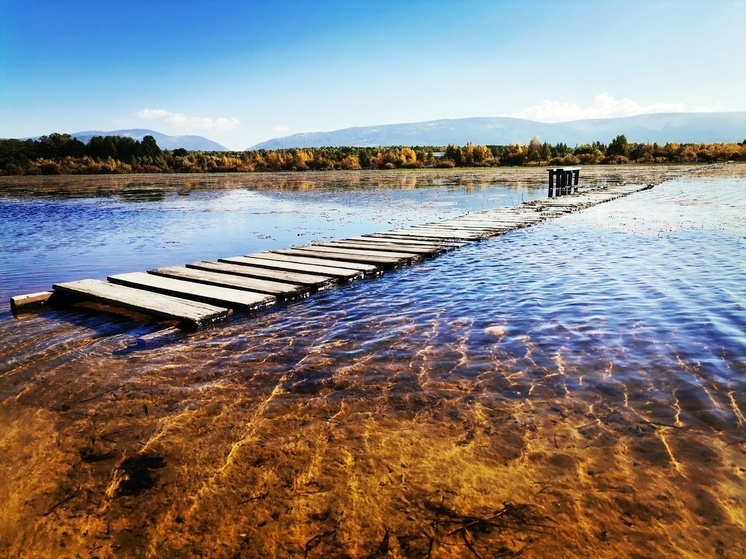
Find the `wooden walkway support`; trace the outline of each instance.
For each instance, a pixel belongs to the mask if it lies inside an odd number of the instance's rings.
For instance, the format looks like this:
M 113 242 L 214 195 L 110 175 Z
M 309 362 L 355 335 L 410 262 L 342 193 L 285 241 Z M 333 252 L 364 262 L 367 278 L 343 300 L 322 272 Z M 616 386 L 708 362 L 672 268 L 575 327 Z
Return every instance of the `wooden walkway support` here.
M 124 308 L 190 328 L 205 326 L 236 312 L 246 312 L 266 308 L 279 302 L 300 299 L 342 283 L 380 275 L 386 271 L 406 266 L 477 241 L 488 239 L 652 187 L 652 185 L 618 185 L 573 194 L 557 200 L 552 191 L 554 183 L 559 192 L 578 184 L 579 168 L 549 169 L 550 198 L 461 216 L 456 218 L 330 242 L 325 242 L 243 256 L 226 257 L 213 262 L 197 262 L 191 264 L 109 276 L 107 281 L 88 279 L 54 284 L 51 291 L 11 297 L 11 306 L 14 314 L 38 305 L 64 306 L 82 302 L 103 304 L 108 309 Z

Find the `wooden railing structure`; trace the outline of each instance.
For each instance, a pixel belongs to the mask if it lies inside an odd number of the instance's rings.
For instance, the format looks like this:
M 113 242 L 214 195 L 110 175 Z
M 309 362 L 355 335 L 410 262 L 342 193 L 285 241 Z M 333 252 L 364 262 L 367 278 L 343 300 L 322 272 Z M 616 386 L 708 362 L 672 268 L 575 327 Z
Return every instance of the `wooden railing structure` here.
M 579 179 L 580 167 L 564 167 L 562 168 L 556 168 L 548 169 L 548 196 L 551 198 L 561 195 L 566 195 L 575 192 L 579 183 Z

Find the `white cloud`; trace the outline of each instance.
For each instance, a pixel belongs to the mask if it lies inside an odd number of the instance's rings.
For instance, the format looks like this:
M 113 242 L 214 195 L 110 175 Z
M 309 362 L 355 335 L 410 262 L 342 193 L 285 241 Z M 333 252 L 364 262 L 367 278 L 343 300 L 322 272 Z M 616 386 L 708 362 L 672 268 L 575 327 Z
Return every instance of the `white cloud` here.
M 291 130 L 290 127 L 289 127 L 285 125 L 279 125 L 274 128 L 274 131 L 281 132 L 288 132 Z
M 137 116 L 145 120 L 159 120 L 165 123 L 182 129 L 188 132 L 195 131 L 229 130 L 237 127 L 241 123 L 236 117 L 224 118 L 213 118 L 194 116 L 190 116 L 183 114 L 161 109 L 153 109 L 147 108 L 138 112 Z
M 545 122 L 560 122 L 573 120 L 622 117 L 642 114 L 664 112 L 683 112 L 687 110 L 683 103 L 656 103 L 645 105 L 626 98 L 617 100 L 605 92 L 595 97 L 593 106 L 582 108 L 575 104 L 546 100 L 540 104 L 506 116 L 521 118 Z M 710 108 L 696 107 L 693 111 L 704 112 L 715 110 Z

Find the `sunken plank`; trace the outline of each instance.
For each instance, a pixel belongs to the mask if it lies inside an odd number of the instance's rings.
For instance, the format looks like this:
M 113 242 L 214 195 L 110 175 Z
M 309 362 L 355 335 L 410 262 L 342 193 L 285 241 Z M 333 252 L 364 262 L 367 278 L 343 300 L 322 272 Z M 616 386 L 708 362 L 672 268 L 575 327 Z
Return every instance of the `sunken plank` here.
M 122 307 L 160 318 L 173 320 L 199 327 L 228 315 L 231 311 L 227 308 L 222 307 L 128 287 L 93 279 L 85 279 L 77 281 L 56 284 L 52 285 L 55 292 L 67 296 L 103 303 L 117 307 Z
M 284 262 L 291 262 L 304 264 L 319 265 L 342 268 L 365 273 L 367 275 L 378 275 L 380 272 L 380 267 L 372 264 L 366 264 L 362 262 L 346 262 L 317 256 L 313 257 L 308 255 L 302 256 L 295 254 L 285 254 L 279 251 L 259 253 L 252 256 Z
M 365 273 L 356 270 L 320 265 L 303 264 L 294 262 L 279 260 L 274 260 L 260 257 L 261 255 L 254 256 L 240 256 L 217 259 L 220 262 L 243 265 L 264 269 L 297 272 L 302 272 L 308 274 L 334 278 L 338 280 L 345 280 L 350 281 L 363 278 Z
M 256 278 L 308 286 L 317 290 L 326 289 L 336 282 L 336 278 L 328 276 L 312 275 L 299 272 L 291 272 L 259 268 L 248 265 L 236 264 L 221 262 L 200 261 L 186 266 L 191 268 Z
M 291 284 L 257 279 L 182 267 L 175 266 L 148 270 L 150 274 L 163 276 L 205 284 L 240 289 L 273 295 L 282 300 L 290 300 L 304 297 L 310 291 L 309 287 Z
M 48 303 L 53 294 L 53 291 L 43 291 L 45 292 L 40 292 L 10 297 L 11 311 L 15 313 L 25 309 L 31 309 L 43 306 Z
M 139 272 L 129 273 L 109 276 L 108 280 L 113 283 L 164 294 L 240 310 L 253 310 L 270 306 L 276 302 L 276 296 L 257 293 L 249 291 L 203 284 Z

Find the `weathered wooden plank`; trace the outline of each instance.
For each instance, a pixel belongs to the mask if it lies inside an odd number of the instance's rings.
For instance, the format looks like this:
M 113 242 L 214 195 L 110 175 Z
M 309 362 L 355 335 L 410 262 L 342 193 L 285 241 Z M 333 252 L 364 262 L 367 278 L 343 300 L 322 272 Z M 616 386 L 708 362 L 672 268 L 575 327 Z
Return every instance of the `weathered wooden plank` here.
M 228 315 L 231 311 L 227 308 L 142 290 L 93 279 L 86 279 L 77 281 L 55 284 L 53 286 L 54 291 L 63 295 L 102 303 L 117 307 L 122 307 L 160 318 L 177 321 L 199 327 Z
M 358 249 L 333 246 L 327 246 L 332 243 L 320 243 L 316 244 L 292 247 L 298 249 L 306 249 L 328 253 L 342 253 L 346 255 L 359 256 L 370 256 L 370 252 L 362 249 Z M 379 257 L 383 257 L 405 261 L 417 260 L 421 258 L 420 255 L 411 252 L 401 251 L 378 251 L 375 256 Z
M 520 225 L 527 222 L 524 220 L 510 220 L 512 221 L 505 220 L 501 221 L 497 220 L 466 218 L 453 218 L 455 219 L 445 220 L 436 224 L 439 225 L 449 225 L 456 224 L 471 227 L 478 227 L 499 229 L 510 228 L 516 225 Z
M 450 220 L 443 222 L 444 224 L 459 223 L 470 226 L 478 226 L 499 229 L 511 229 L 517 227 L 523 227 L 543 221 L 545 219 L 538 215 L 536 220 L 532 217 L 510 219 L 488 218 L 477 219 L 471 217 L 467 218 Z
M 282 300 L 290 300 L 304 297 L 310 291 L 309 287 L 291 284 L 257 279 L 195 269 L 184 267 L 166 267 L 147 271 L 151 274 L 163 276 L 206 284 L 240 289 L 273 295 Z
M 391 269 L 407 263 L 407 259 L 396 258 L 370 255 L 359 255 L 341 252 L 325 251 L 299 247 L 300 248 L 286 249 L 275 251 L 281 254 L 314 258 L 319 258 L 331 261 L 340 262 L 350 262 L 374 265 Z
M 523 221 L 527 219 L 531 220 L 542 221 L 541 216 L 537 216 L 528 205 L 517 208 L 519 209 L 499 210 L 492 210 L 483 212 L 476 214 L 470 214 L 466 217 L 478 217 L 480 218 L 511 222 L 512 221 Z
M 298 247 L 290 249 L 286 249 L 275 251 L 281 254 L 295 256 L 301 256 L 311 258 L 317 258 L 340 263 L 346 262 L 373 265 L 380 269 L 385 268 L 391 269 L 407 263 L 406 259 L 376 256 L 370 255 L 364 256 L 358 255 L 346 254 L 339 252 L 315 250 L 308 247 Z
M 545 221 L 545 218 L 536 213 L 535 209 L 531 208 L 530 213 L 528 212 L 518 215 L 504 215 L 484 216 L 479 219 L 468 217 L 465 221 L 469 221 L 473 219 L 476 221 L 480 221 L 484 220 L 498 225 L 513 226 L 517 224 L 523 224 L 527 223 L 534 224 Z
M 425 225 L 421 226 L 414 226 L 410 228 L 410 231 L 417 233 L 419 232 L 434 235 L 441 234 L 445 238 L 449 238 L 465 240 L 480 240 L 488 237 L 490 235 L 475 232 L 473 231 L 460 230 L 452 227 L 441 227 L 434 225 Z
M 442 247 L 430 246 L 397 245 L 397 244 L 371 240 L 359 241 L 341 240 L 339 241 L 317 243 L 315 246 L 334 247 L 367 250 L 378 252 L 405 252 L 423 256 L 431 256 L 439 253 L 443 251 Z
M 380 237 L 372 235 L 365 236 L 353 237 L 344 239 L 339 242 L 352 243 L 365 243 L 367 247 L 374 243 L 383 247 L 389 246 L 395 251 L 408 251 L 419 250 L 444 251 L 451 250 L 453 247 L 447 243 L 443 243 L 422 241 Z
M 440 229 L 432 227 L 420 227 L 418 228 L 412 227 L 410 228 L 394 230 L 386 233 L 402 236 L 411 236 L 417 238 L 435 238 L 452 241 L 473 241 L 480 240 L 480 236 L 470 233 L 460 232 L 450 229 Z
M 282 260 L 274 260 L 258 256 L 238 256 L 218 259 L 219 262 L 244 265 L 265 269 L 273 270 L 302 272 L 308 274 L 331 277 L 341 280 L 349 281 L 362 278 L 364 277 L 364 272 L 356 270 L 320 265 L 304 264 Z
M 352 237 L 345 240 L 358 241 L 375 241 L 385 243 L 391 243 L 396 245 L 411 246 L 435 247 L 446 251 L 455 249 L 465 245 L 463 242 L 457 242 L 445 241 L 437 239 L 425 240 L 419 240 L 411 238 L 405 238 L 388 235 L 384 233 L 376 233 L 374 234 L 368 234 L 357 237 Z
M 480 238 L 479 234 L 472 231 L 462 230 L 459 228 L 454 226 L 444 225 L 437 223 L 426 224 L 414 225 L 402 231 L 417 232 L 417 233 L 426 232 L 445 234 L 449 234 L 460 240 L 474 240 Z
M 451 221 L 446 223 L 432 224 L 425 225 L 422 227 L 433 227 L 450 230 L 455 230 L 461 232 L 473 233 L 481 235 L 490 236 L 494 234 L 501 233 L 511 230 L 516 227 L 492 226 L 481 224 L 477 224 L 466 222 Z
M 444 238 L 442 235 L 434 236 L 423 235 L 411 233 L 398 233 L 394 231 L 390 231 L 368 235 L 371 237 L 395 240 L 401 240 L 405 242 L 414 242 L 437 243 L 450 248 L 460 248 L 471 243 L 473 241 L 459 240 Z
M 296 254 L 284 254 L 278 251 L 259 253 L 252 256 L 275 260 L 283 262 L 294 262 L 303 264 L 320 265 L 340 268 L 363 272 L 367 275 L 376 275 L 381 272 L 380 267 L 372 264 L 367 264 L 360 262 L 345 262 L 322 257 L 300 256 Z
M 312 275 L 299 272 L 290 272 L 233 263 L 202 261 L 185 265 L 189 268 L 193 268 L 223 273 L 281 282 L 308 286 L 318 290 L 327 288 L 336 282 L 336 278 L 329 276 Z
M 54 292 L 52 291 L 43 291 L 45 292 L 40 292 L 10 297 L 11 311 L 14 313 L 19 312 L 25 309 L 27 310 L 43 306 L 48 303 Z
M 201 302 L 241 310 L 253 310 L 270 306 L 276 302 L 276 296 L 236 289 L 199 283 L 139 272 L 129 273 L 109 276 L 108 280 L 113 283 Z

